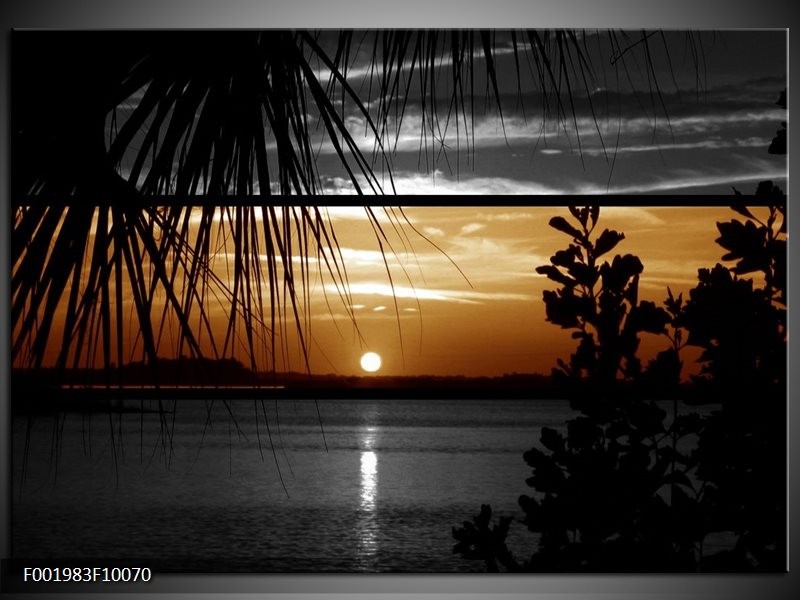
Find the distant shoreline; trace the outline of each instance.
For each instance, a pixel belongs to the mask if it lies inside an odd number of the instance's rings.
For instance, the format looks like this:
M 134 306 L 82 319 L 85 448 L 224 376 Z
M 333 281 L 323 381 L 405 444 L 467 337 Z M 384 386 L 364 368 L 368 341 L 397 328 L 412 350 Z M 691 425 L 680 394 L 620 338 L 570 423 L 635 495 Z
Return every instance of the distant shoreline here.
M 258 373 L 248 369 L 234 359 L 162 359 L 156 364 L 133 363 L 107 369 L 59 369 L 48 367 L 37 369 L 12 369 L 9 388 L 13 415 L 66 411 L 71 412 L 121 412 L 121 401 L 274 400 L 444 399 L 551 400 L 590 395 L 593 389 L 556 380 L 552 376 L 535 373 L 513 373 L 495 377 L 485 376 L 472 377 L 443 375 L 405 376 L 368 375 L 356 376 L 329 374 L 316 375 L 296 372 Z M 703 399 L 694 385 L 686 384 L 672 390 L 637 390 L 620 388 L 620 392 L 647 399 L 677 399 L 691 402 Z
M 459 399 L 464 400 L 528 400 L 533 401 L 559 399 L 551 390 L 535 390 L 520 388 L 501 389 L 486 387 L 467 387 L 444 388 L 417 387 L 303 388 L 250 387 L 246 386 L 220 387 L 134 386 L 108 387 L 54 387 L 22 388 L 11 386 L 11 413 L 15 415 L 61 412 L 136 412 L 138 408 L 123 404 L 125 402 L 148 402 L 249 401 L 274 400 L 279 401 L 302 400 L 330 401 L 341 400 L 386 400 L 417 399 L 434 401 Z

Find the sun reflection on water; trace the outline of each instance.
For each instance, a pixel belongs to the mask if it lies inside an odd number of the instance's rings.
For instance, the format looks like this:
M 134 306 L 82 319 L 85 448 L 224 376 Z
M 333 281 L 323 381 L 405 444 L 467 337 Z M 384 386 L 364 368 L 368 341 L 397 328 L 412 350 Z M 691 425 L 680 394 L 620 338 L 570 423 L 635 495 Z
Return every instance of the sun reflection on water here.
M 376 507 L 377 477 L 377 455 L 372 451 L 363 451 L 361 454 L 361 498 L 360 507 L 362 511 L 370 512 L 374 512 Z
M 364 568 L 370 568 L 377 554 L 378 544 L 377 499 L 378 467 L 378 458 L 374 448 L 376 428 L 369 427 L 362 438 L 361 443 L 362 449 L 360 457 L 360 498 L 358 514 L 358 534 L 359 546 L 358 551 L 359 561 Z

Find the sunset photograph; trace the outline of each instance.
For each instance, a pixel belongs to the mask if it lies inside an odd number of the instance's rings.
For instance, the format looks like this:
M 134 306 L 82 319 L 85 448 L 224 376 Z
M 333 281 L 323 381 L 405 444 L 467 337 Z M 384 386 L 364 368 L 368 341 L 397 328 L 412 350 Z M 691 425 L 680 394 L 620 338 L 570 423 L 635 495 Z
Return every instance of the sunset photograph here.
M 528 573 L 785 572 L 787 561 L 787 30 L 272 30 L 14 31 L 11 37 L 9 366 L 12 443 L 12 558 L 16 561 L 108 560 L 171 573 Z

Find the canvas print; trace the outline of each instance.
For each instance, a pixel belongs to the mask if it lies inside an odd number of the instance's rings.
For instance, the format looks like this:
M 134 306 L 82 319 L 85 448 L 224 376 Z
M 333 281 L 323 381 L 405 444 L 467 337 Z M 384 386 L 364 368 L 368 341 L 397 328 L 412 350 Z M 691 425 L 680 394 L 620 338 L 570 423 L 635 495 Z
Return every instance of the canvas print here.
M 539 572 L 784 572 L 787 558 L 787 32 L 614 30 L 214 30 L 210 31 L 15 31 L 12 36 L 10 293 L 13 559 L 148 568 L 154 572 L 383 573 Z

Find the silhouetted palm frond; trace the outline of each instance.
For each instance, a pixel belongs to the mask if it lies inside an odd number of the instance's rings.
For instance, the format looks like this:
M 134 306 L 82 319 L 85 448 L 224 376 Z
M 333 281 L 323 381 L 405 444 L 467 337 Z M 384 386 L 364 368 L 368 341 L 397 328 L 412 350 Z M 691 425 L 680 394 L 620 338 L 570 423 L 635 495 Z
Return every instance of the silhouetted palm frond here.
M 13 203 L 11 314 L 13 363 L 20 366 L 118 364 L 137 356 L 154 362 L 160 353 L 229 356 L 244 352 L 253 368 L 275 365 L 277 336 L 293 321 L 304 353 L 307 349 L 309 260 L 316 257 L 343 296 L 347 295 L 347 272 L 331 223 L 315 205 L 290 206 L 267 195 L 318 195 L 326 190 L 317 165 L 323 146 L 336 159 L 356 193 L 393 192 L 393 153 L 412 104 L 419 119 L 419 151 L 428 166 L 455 144 L 457 153 L 474 151 L 475 113 L 492 107 L 503 122 L 509 95 L 507 77 L 515 78 L 510 95 L 520 102 L 529 89 L 536 89 L 543 121 L 553 120 L 580 139 L 576 103 L 587 104 L 597 123 L 592 97 L 597 78 L 586 33 L 579 31 L 300 31 L 102 32 L 19 32 L 14 34 L 12 195 Z M 650 49 L 650 33 L 607 32 L 612 58 L 629 77 L 627 61 L 639 55 L 650 98 L 659 98 L 660 87 Z M 381 252 L 388 246 L 378 221 L 369 216 Z M 514 71 L 500 72 L 499 57 L 513 53 Z

